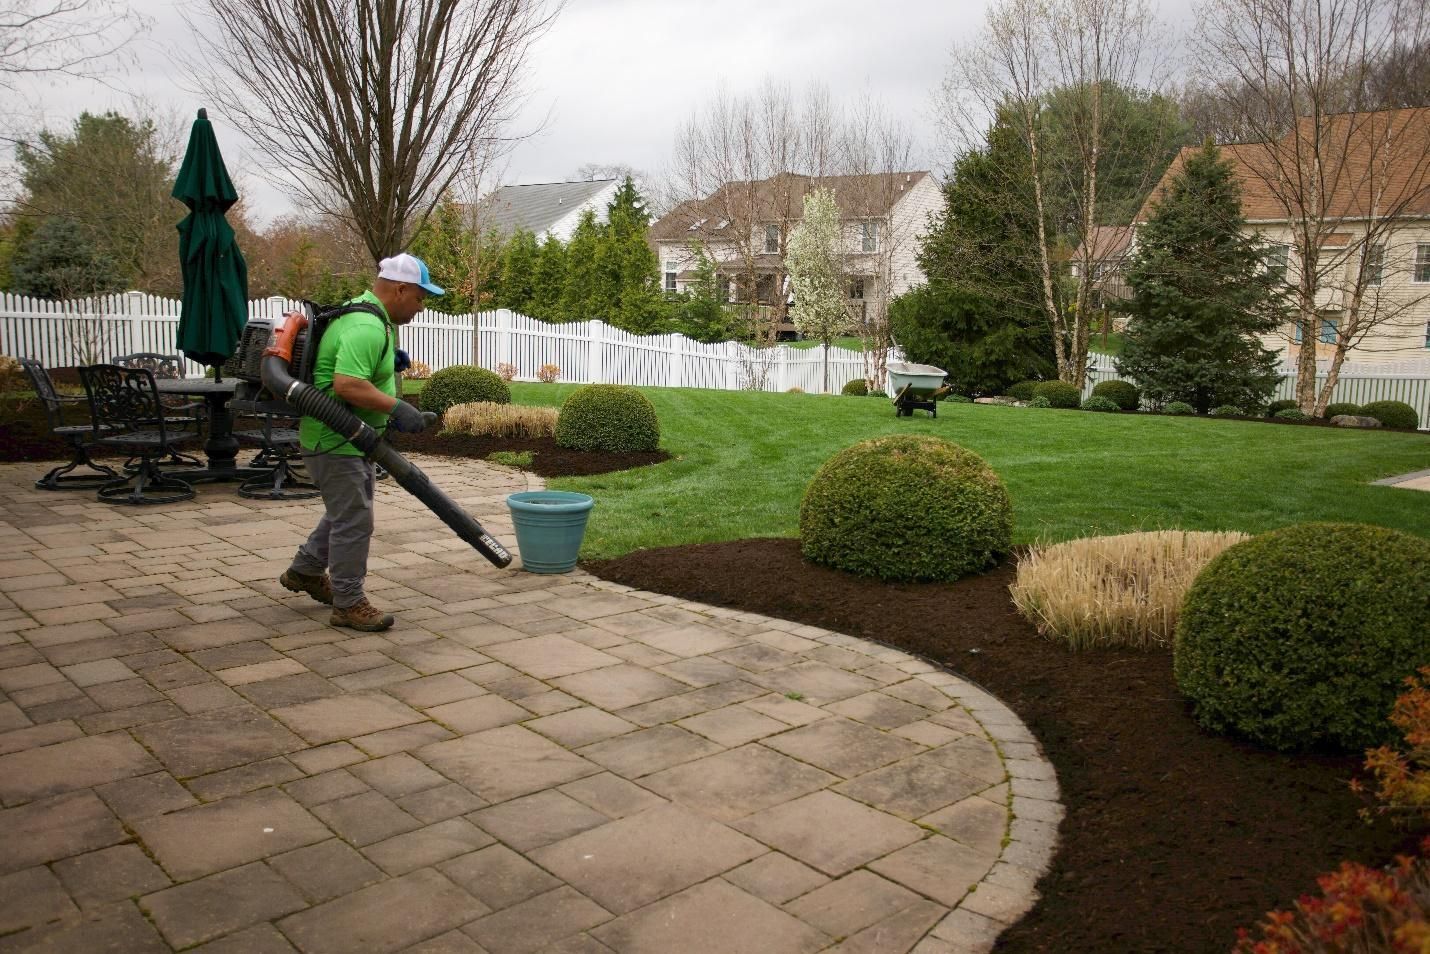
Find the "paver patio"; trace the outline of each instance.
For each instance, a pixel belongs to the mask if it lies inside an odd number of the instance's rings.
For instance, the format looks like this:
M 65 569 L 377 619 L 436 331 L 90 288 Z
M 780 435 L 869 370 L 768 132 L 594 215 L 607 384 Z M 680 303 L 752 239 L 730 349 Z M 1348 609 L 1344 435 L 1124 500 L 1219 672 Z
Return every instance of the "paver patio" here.
M 3 465 L 0 484 L 0 951 L 419 952 L 686 954 L 837 952 L 948 954 L 989 950 L 996 935 L 1031 906 L 1062 816 L 1053 772 L 1020 720 L 986 692 L 905 653 L 838 633 L 633 590 L 579 572 L 553 578 L 491 567 L 399 487 L 381 484 L 369 593 L 400 620 L 387 634 L 362 634 L 327 626 L 328 610 L 275 582 L 316 518 L 317 504 L 242 500 L 228 487 L 203 487 L 195 500 L 149 510 L 98 504 L 90 494 L 38 492 L 31 484 L 49 465 Z M 421 458 L 423 470 L 514 549 L 505 495 L 538 486 L 525 475 L 475 462 Z

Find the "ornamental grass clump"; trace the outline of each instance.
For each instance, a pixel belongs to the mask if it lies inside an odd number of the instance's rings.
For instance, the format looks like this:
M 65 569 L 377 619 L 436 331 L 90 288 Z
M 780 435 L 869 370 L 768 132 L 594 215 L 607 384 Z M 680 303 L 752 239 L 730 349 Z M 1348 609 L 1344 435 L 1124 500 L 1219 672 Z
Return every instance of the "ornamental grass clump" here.
M 1402 683 L 1430 658 L 1430 540 L 1404 532 L 1362 524 L 1309 522 L 1266 533 L 1225 550 L 1197 577 L 1183 605 L 1174 643 L 1174 675 L 1198 722 L 1211 731 L 1232 733 L 1273 749 L 1356 752 L 1392 740 L 1393 730 L 1387 719 Z
M 483 437 L 536 439 L 553 437 L 555 433 L 558 415 L 556 408 L 502 404 L 491 402 L 474 402 L 451 406 L 443 417 L 443 432 Z
M 435 372 L 421 392 L 420 403 L 422 410 L 433 412 L 441 416 L 450 408 L 456 405 L 477 402 L 510 403 L 510 390 L 506 383 L 492 371 L 471 365 L 456 365 Z
M 606 384 L 589 384 L 574 390 L 560 408 L 555 434 L 557 446 L 586 451 L 629 452 L 654 451 L 658 449 L 660 431 L 655 409 L 647 397 L 634 387 Z
M 1250 537 L 1238 532 L 1153 531 L 1080 539 L 1034 549 L 1019 562 L 1016 581 L 1010 588 L 1013 602 L 1040 634 L 1077 650 L 1111 646 L 1143 649 L 1170 646 L 1183 599 L 1198 573 L 1221 551 Z
M 1011 547 L 1012 509 L 1004 483 L 980 456 L 951 442 L 931 436 L 905 435 L 868 439 L 836 453 L 818 470 L 806 489 L 800 508 L 801 553 L 810 561 L 865 576 L 894 581 L 949 581 L 991 567 Z

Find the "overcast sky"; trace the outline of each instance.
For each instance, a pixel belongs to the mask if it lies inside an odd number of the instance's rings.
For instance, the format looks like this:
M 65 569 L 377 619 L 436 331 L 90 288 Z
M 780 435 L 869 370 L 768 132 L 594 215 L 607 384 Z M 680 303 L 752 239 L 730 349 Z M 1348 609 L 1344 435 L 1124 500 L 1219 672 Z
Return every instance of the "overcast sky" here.
M 976 32 L 987 0 L 904 0 L 879 7 L 862 0 L 725 0 L 717 5 L 698 0 L 572 0 L 534 50 L 528 100 L 521 124 L 526 129 L 545 126 L 513 153 L 504 181 L 519 183 L 562 181 L 584 163 L 626 164 L 656 175 L 669 163 L 676 129 L 722 85 L 737 95 L 755 90 L 767 75 L 800 88 L 813 81 L 827 85 L 836 101 L 852 101 L 868 91 L 909 124 L 922 146 L 922 165 L 938 169 L 940 150 L 930 120 L 932 93 L 948 68 L 952 46 Z M 186 122 L 200 105 L 207 107 L 229 165 L 259 221 L 296 209 L 287 197 L 254 175 L 265 162 L 228 118 L 222 104 L 203 102 L 183 90 L 183 74 L 173 63 L 172 51 L 187 44 L 188 30 L 176 0 L 130 0 L 152 20 L 147 36 L 133 48 L 135 62 L 106 86 L 72 80 L 31 82 L 22 87 L 28 124 L 63 130 L 82 111 L 110 108 L 132 113 L 136 97 Z M 1162 0 L 1157 4 L 1172 21 L 1184 20 L 1188 0 Z

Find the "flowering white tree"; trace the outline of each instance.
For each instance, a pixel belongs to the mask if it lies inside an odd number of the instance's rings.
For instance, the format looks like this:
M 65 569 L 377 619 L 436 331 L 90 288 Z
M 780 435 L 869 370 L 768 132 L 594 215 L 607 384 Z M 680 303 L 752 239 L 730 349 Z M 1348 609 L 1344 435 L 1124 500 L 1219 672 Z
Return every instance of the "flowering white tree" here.
M 804 213 L 801 222 L 793 229 L 789 239 L 786 265 L 796 299 L 791 319 L 801 333 L 821 341 L 824 346 L 823 389 L 828 394 L 828 349 L 834 337 L 851 331 L 852 324 L 845 288 L 844 247 L 840 214 L 833 191 L 822 187 L 804 195 Z

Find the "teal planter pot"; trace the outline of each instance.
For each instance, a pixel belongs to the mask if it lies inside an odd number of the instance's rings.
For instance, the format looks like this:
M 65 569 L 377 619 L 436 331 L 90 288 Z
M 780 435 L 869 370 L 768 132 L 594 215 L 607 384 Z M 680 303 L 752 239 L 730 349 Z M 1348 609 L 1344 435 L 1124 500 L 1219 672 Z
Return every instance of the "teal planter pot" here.
M 542 490 L 522 492 L 509 495 L 507 501 L 512 517 L 523 569 L 535 573 L 565 573 L 574 568 L 590 512 L 594 504 L 593 497 L 580 493 Z

